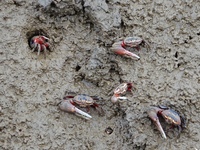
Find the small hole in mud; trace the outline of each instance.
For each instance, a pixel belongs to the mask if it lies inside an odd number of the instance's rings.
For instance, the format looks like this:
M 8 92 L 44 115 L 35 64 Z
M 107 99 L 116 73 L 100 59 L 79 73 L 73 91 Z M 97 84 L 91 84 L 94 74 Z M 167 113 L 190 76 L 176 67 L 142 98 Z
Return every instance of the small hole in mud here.
M 118 66 L 116 64 L 112 64 L 110 67 L 109 73 L 110 71 L 110 73 L 119 72 L 117 70 Z
M 23 131 L 21 130 L 23 129 L 19 129 L 19 132 Z
M 105 1 L 108 5 L 109 1 L 109 0 L 105 0 Z
M 184 40 L 184 43 L 188 43 L 187 40 Z
M 47 33 L 43 30 L 41 29 L 37 30 L 35 30 L 33 31 L 27 32 L 26 36 L 28 40 L 28 44 L 31 49 L 31 44 L 30 46 L 31 42 L 31 39 L 35 36 L 40 36 L 38 35 L 48 37 Z M 47 40 L 45 39 L 45 41 L 49 41 Z
M 178 52 L 176 52 L 175 55 L 176 58 L 178 58 Z
M 182 65 L 180 63 L 177 64 L 178 68 Z
M 44 56 L 46 59 L 46 50 L 51 51 L 50 46 L 51 46 L 49 42 L 49 37 L 44 30 L 41 29 L 37 30 L 31 31 L 26 34 L 26 36 L 28 40 L 28 44 L 32 52 L 38 52 L 38 55 L 40 52 L 44 52 Z
M 125 27 L 125 25 L 123 20 L 121 20 L 121 27 Z
M 198 32 L 197 34 L 199 37 L 200 33 L 200 32 Z
M 75 69 L 77 71 L 79 71 L 81 68 L 81 66 L 77 65 Z
M 109 134 L 109 135 L 113 133 L 113 129 L 111 127 L 107 127 L 105 130 L 105 133 Z
M 109 72 L 112 73 L 116 71 L 115 68 L 110 68 Z
M 189 36 L 190 41 L 192 38 L 193 40 L 192 36 Z
M 55 2 L 51 2 L 50 6 L 55 8 L 56 6 Z

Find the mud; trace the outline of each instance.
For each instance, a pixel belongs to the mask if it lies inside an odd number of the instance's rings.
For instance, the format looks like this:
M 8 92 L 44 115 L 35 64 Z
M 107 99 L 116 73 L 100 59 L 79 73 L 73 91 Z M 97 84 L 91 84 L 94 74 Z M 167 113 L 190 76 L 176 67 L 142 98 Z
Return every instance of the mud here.
M 13 0 L 3 0 L 0 6 L 1 34 L 0 43 L 0 84 L 0 149 L 4 150 L 19 149 L 54 149 L 58 150 L 69 149 L 96 150 L 111 149 L 124 150 L 128 149 L 141 150 L 189 149 L 196 150 L 200 149 L 199 115 L 200 111 L 199 91 L 200 83 L 200 49 L 200 2 L 191 0 L 181 1 L 176 0 L 168 1 L 159 0 L 150 2 L 131 0 L 124 1 L 114 0 L 107 1 L 103 0 L 57 0 L 44 8 L 37 1 Z M 152 122 L 148 118 L 146 112 L 149 106 L 159 104 L 166 105 L 178 111 L 185 116 L 187 123 L 187 128 L 181 132 L 179 137 L 172 132 L 167 133 L 167 140 L 163 139 Z M 95 110 L 91 108 L 90 113 L 93 117 L 89 122 L 74 115 L 59 111 L 57 105 L 67 92 L 84 93 L 90 95 L 96 95 L 105 99 L 98 102 L 103 108 L 105 112 L 105 116 L 99 116 Z M 112 44 L 116 41 L 127 36 L 138 36 L 150 43 L 151 49 L 142 48 L 139 52 L 135 51 L 141 58 L 140 62 L 114 55 L 110 49 Z M 28 40 L 32 34 L 39 31 L 51 39 L 52 51 L 48 53 L 45 60 L 43 54 L 38 57 L 36 52 L 32 53 L 28 44 Z M 127 95 L 130 101 L 113 105 L 110 100 L 113 88 L 125 81 L 133 82 L 136 89 L 133 96 Z M 108 134 L 107 129 L 112 133 Z

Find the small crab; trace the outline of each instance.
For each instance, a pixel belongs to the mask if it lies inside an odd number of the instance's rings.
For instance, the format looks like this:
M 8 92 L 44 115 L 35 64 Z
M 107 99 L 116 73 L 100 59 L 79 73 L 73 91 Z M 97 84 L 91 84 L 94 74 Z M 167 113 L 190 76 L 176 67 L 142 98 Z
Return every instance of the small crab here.
M 125 57 L 129 57 L 133 59 L 139 60 L 140 58 L 139 56 L 127 50 L 128 46 L 130 48 L 137 48 L 135 49 L 140 50 L 140 46 L 147 46 L 147 48 L 149 48 L 149 44 L 147 44 L 144 40 L 139 37 L 128 37 L 126 38 L 122 41 L 116 42 L 113 44 L 111 49 L 115 52 L 114 53 L 125 56 Z
M 74 113 L 77 115 L 82 117 L 86 119 L 91 119 L 92 117 L 92 116 L 85 112 L 84 112 L 76 107 L 75 106 L 75 105 L 79 105 L 81 107 L 87 107 L 89 111 L 89 107 L 91 106 L 95 107 L 97 111 L 98 111 L 100 115 L 103 115 L 104 111 L 103 110 L 98 104 L 93 101 L 95 100 L 99 100 L 99 98 L 95 96 L 89 96 L 85 94 L 78 94 L 80 95 L 72 96 L 68 96 L 64 97 L 64 100 L 59 103 L 59 105 L 60 109 L 67 112 Z
M 173 126 L 177 127 L 179 132 L 179 134 L 184 127 L 185 129 L 185 120 L 182 115 L 181 117 L 176 111 L 172 110 L 174 109 L 168 109 L 170 108 L 163 106 L 161 106 L 157 107 L 152 107 L 147 111 L 148 115 L 150 118 L 155 124 L 160 132 L 162 136 L 162 137 L 166 139 L 166 135 L 160 123 L 159 118 L 158 116 L 161 115 L 167 123 L 172 125 Z
M 132 87 L 133 87 L 132 83 L 123 83 L 119 85 L 114 91 L 114 95 L 111 97 L 111 101 L 114 103 L 118 102 L 120 100 L 127 100 L 127 97 L 121 96 L 122 95 L 123 95 L 128 91 L 132 93 Z
M 46 59 L 46 53 L 48 48 L 48 50 L 50 49 L 50 45 L 48 41 L 49 41 L 49 38 L 48 38 L 44 36 L 39 35 L 37 36 L 33 36 L 30 41 L 29 43 L 31 48 L 32 48 L 32 52 L 36 51 L 38 52 L 37 54 L 39 55 L 41 51 L 44 51 L 44 56 Z

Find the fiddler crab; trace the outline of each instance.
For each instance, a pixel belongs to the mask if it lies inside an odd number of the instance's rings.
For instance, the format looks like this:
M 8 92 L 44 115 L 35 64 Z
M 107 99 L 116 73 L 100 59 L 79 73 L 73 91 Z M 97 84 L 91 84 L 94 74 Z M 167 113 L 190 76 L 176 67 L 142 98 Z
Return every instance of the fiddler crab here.
M 46 59 L 46 54 L 47 50 L 50 50 L 50 43 L 48 42 L 49 40 L 50 39 L 46 37 L 41 35 L 37 35 L 39 36 L 33 36 L 30 41 L 29 43 L 32 50 L 32 52 L 37 51 L 38 56 L 40 53 L 40 52 L 44 51 L 44 56 Z
M 71 113 L 74 113 L 76 115 L 86 119 L 91 119 L 92 117 L 92 116 L 76 107 L 74 106 L 77 105 L 81 107 L 86 107 L 88 110 L 89 112 L 89 107 L 91 106 L 95 107 L 99 114 L 102 115 L 103 115 L 104 112 L 102 108 L 96 103 L 95 102 L 94 100 L 98 100 L 101 99 L 95 96 L 89 96 L 85 94 L 78 94 L 80 95 L 72 96 L 65 96 L 62 101 L 58 104 L 60 109 L 63 111 Z
M 159 120 L 159 116 L 163 116 L 162 117 L 167 123 L 172 125 L 172 127 L 177 127 L 178 129 L 179 134 L 184 128 L 186 128 L 185 124 L 185 120 L 183 116 L 180 116 L 177 112 L 172 109 L 169 108 L 165 106 L 161 106 L 161 105 L 157 107 L 152 107 L 147 111 L 148 115 L 150 118 L 155 124 L 160 132 L 162 136 L 162 137 L 166 139 L 167 138 L 165 133 L 161 125 Z
M 114 53 L 127 57 L 137 60 L 141 59 L 140 58 L 139 56 L 133 53 L 126 49 L 129 48 L 137 48 L 135 49 L 140 50 L 140 46 L 145 46 L 149 49 L 150 48 L 149 44 L 139 37 L 128 37 L 126 38 L 122 41 L 116 42 L 113 44 L 111 48 L 114 52 Z
M 126 100 L 128 100 L 128 98 L 123 96 L 120 96 L 126 94 L 127 90 L 128 91 L 132 93 L 132 89 L 133 87 L 132 83 L 123 83 L 121 84 L 115 89 L 114 90 L 114 94 L 111 98 L 111 102 L 115 103 L 121 100 L 121 101 Z

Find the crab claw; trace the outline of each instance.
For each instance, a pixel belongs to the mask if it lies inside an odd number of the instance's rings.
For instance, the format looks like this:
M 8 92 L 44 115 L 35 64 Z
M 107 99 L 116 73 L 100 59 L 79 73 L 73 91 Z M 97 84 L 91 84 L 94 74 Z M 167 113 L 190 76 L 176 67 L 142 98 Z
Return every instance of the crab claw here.
M 139 60 L 141 58 L 139 56 L 135 54 L 130 52 L 124 48 L 122 47 L 121 42 L 117 42 L 113 44 L 111 49 L 115 52 L 113 53 L 117 53 L 116 54 L 131 58 L 135 60 Z
M 59 106 L 62 111 L 68 112 L 76 114 L 76 115 L 81 117 L 85 119 L 90 119 L 93 117 L 88 114 L 77 108 L 73 105 L 71 104 L 69 100 L 62 100 L 64 101 L 60 102 Z
M 48 40 L 50 39 L 44 36 L 40 36 L 43 40 L 45 39 Z
M 111 98 L 111 102 L 116 103 L 118 101 L 124 102 L 122 101 L 127 100 L 128 100 L 128 98 L 123 96 L 119 96 L 122 95 L 124 95 L 127 91 L 131 92 L 132 95 L 132 90 L 133 86 L 132 83 L 127 82 L 125 83 L 121 83 L 118 87 L 114 89 L 114 94 Z
M 111 98 L 111 102 L 115 103 L 119 101 L 123 102 L 121 101 L 125 100 L 129 100 L 128 99 L 127 97 L 123 97 L 116 94 L 114 94 Z
M 160 132 L 162 136 L 162 137 L 166 139 L 166 135 L 160 123 L 159 119 L 157 115 L 157 112 L 161 109 L 154 107 L 150 108 L 150 110 L 148 111 L 148 115 L 155 124 L 157 127 L 157 128 Z

